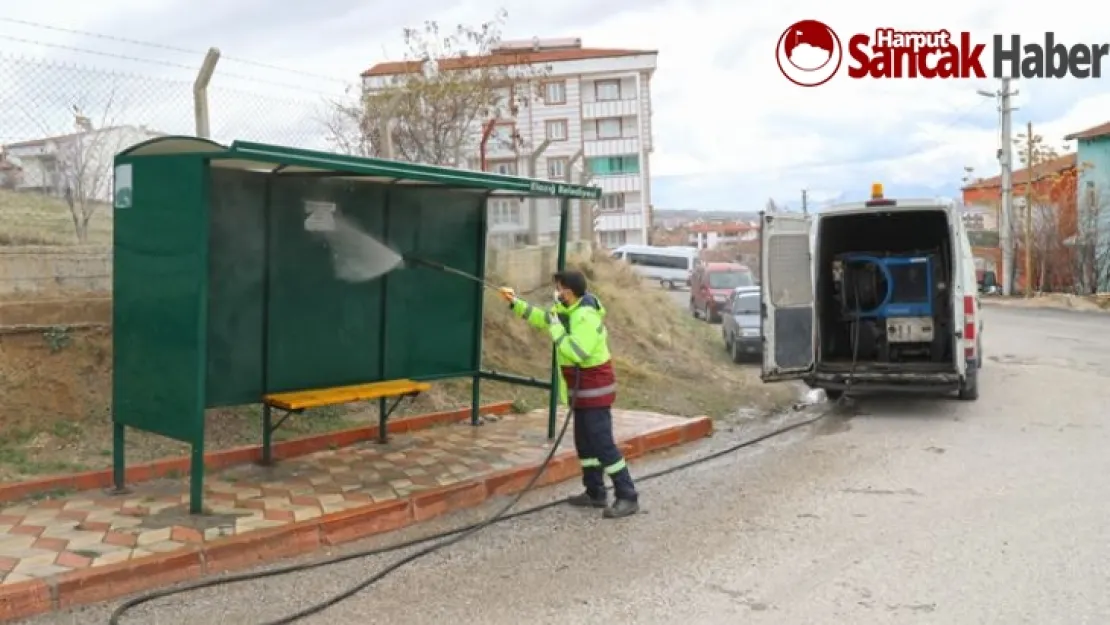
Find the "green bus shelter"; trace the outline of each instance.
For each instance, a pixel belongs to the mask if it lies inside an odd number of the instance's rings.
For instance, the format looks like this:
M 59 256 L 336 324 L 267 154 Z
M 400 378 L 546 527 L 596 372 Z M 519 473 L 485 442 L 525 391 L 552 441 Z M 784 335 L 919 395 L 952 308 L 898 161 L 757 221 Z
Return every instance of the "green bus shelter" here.
M 481 277 L 485 265 L 488 198 L 501 196 L 559 198 L 561 207 L 558 268 L 564 267 L 570 201 L 600 198 L 600 188 L 237 141 L 228 146 L 199 138 L 169 136 L 137 144 L 115 156 L 113 363 L 114 482 L 118 491 L 125 490 L 125 435 L 127 426 L 185 442 L 191 446 L 191 513 L 203 511 L 205 409 L 261 403 L 263 416 L 262 460 L 269 463 L 272 432 L 286 416 L 316 406 L 377 399 L 383 437 L 388 415 L 404 397 L 418 394 L 436 380 L 467 377 L 473 381 L 472 422 L 478 424 L 480 380 L 487 379 L 546 388 L 550 397 L 549 435 L 554 435 L 557 370 L 552 352 L 552 378 L 541 380 L 482 369 L 483 286 L 424 264 L 407 263 L 383 275 L 361 279 L 357 264 L 381 263 L 338 225 L 351 224 L 397 252 Z

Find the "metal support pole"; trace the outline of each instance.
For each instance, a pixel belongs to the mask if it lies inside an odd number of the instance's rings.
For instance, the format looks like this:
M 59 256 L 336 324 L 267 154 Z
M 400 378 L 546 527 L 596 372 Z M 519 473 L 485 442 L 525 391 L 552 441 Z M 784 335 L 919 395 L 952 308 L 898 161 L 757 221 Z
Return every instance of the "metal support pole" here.
M 539 224 L 539 220 L 538 200 L 534 195 L 528 198 L 529 206 L 529 233 L 528 240 L 530 245 L 538 245 L 540 229 Z M 539 158 L 551 143 L 551 139 L 546 139 L 529 155 L 528 162 L 528 176 L 533 179 L 537 178 L 537 174 L 536 170 Z
M 195 122 L 195 135 L 202 138 L 211 138 L 208 99 L 208 87 L 215 70 L 221 54 L 218 48 L 211 47 L 207 52 L 195 80 L 193 89 Z
M 551 392 L 549 400 L 548 431 L 548 439 L 553 441 L 556 435 L 558 414 L 559 380 L 561 373 L 557 363 L 557 349 L 553 346 L 551 357 Z M 567 245 L 567 228 L 569 219 L 570 199 L 559 199 L 560 209 L 560 224 L 557 251 L 557 270 L 562 272 L 566 267 Z

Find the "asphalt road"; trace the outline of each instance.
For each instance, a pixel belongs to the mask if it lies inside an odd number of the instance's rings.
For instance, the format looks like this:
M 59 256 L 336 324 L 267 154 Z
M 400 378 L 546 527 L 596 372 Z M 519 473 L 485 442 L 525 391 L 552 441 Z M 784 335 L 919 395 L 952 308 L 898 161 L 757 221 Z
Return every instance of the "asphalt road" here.
M 1110 315 L 990 307 L 985 311 L 987 364 L 981 373 L 981 399 L 970 404 L 951 399 L 872 398 L 835 411 L 820 423 L 768 443 L 641 485 L 644 515 L 616 522 L 602 521 L 596 513 L 562 508 L 499 525 L 470 540 L 415 563 L 354 598 L 302 623 L 333 625 L 478 623 L 491 625 L 632 623 L 670 625 L 681 620 L 699 624 L 930 624 L 1077 625 L 1110 623 L 1110 433 L 1106 424 L 1110 399 Z M 335 593 L 399 557 L 384 556 L 293 576 L 212 590 L 160 602 L 129 617 L 127 624 L 264 623 Z M 742 420 L 683 456 L 696 455 L 772 426 L 767 420 Z M 40 625 L 107 623 L 107 608 L 98 608 L 33 620 Z M 682 459 L 677 455 L 634 465 L 637 475 Z M 535 502 L 568 492 L 567 488 L 530 497 Z M 444 522 L 449 526 L 477 516 L 457 515 Z

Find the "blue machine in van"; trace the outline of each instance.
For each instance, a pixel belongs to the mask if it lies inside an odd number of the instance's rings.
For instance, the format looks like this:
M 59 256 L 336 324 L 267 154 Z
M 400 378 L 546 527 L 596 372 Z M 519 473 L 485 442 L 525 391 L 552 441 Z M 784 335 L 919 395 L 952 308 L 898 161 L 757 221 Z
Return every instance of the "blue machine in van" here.
M 835 258 L 842 263 L 843 283 L 846 289 L 863 264 L 872 266 L 881 278 L 879 292 L 874 294 L 878 303 L 868 310 L 850 309 L 845 311 L 849 318 L 869 319 L 882 319 L 896 317 L 933 317 L 933 303 L 934 257 L 930 255 L 893 256 L 881 257 L 865 253 L 845 253 Z

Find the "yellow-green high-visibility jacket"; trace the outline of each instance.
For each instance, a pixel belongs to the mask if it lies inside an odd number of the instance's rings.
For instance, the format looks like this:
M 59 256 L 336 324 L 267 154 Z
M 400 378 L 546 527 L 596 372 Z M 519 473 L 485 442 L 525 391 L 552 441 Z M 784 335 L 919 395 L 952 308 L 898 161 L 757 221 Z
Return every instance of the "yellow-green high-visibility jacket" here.
M 512 311 L 535 327 L 549 332 L 556 348 L 558 365 L 561 371 L 559 390 L 560 401 L 576 408 L 610 407 L 616 398 L 616 382 L 607 341 L 607 333 L 604 323 L 606 312 L 599 299 L 591 293 L 587 293 L 576 302 L 568 306 L 556 302 L 550 311 L 536 307 L 521 299 L 513 300 Z M 559 322 L 552 323 L 552 312 Z M 576 383 L 578 391 L 572 394 Z

